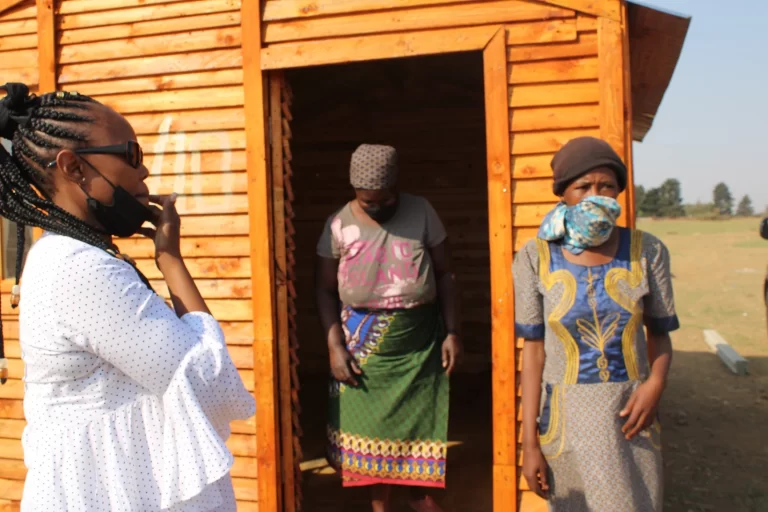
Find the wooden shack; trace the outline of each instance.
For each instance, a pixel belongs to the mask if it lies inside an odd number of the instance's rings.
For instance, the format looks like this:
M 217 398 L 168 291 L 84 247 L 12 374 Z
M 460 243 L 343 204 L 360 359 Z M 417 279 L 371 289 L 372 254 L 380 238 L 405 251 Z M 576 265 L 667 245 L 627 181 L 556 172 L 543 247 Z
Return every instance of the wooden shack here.
M 678 60 L 690 19 L 618 0 L 0 0 L 0 82 L 21 81 L 40 91 L 73 90 L 93 96 L 124 114 L 133 125 L 148 156 L 149 187 L 159 193 L 180 192 L 179 208 L 183 216 L 183 249 L 189 266 L 211 308 L 225 330 L 232 357 L 258 404 L 256 418 L 233 424 L 229 446 L 237 458 L 232 473 L 240 511 L 340 510 L 337 506 L 302 496 L 322 439 L 322 384 L 327 358 L 313 306 L 312 257 L 325 218 L 350 198 L 347 161 L 360 142 L 389 143 L 400 149 L 402 188 L 428 197 L 448 227 L 461 286 L 468 364 L 456 381 L 467 385 L 450 406 L 463 425 L 450 434 L 448 493 L 475 493 L 475 506 L 461 510 L 506 512 L 546 510 L 544 503 L 527 490 L 520 473 L 520 344 L 514 340 L 512 259 L 556 200 L 551 191 L 549 160 L 562 144 L 574 136 L 595 135 L 607 139 L 632 168 L 632 144 L 647 134 Z M 7 307 L 11 276 L 5 271 L 2 310 L 11 378 L 0 390 L 0 510 L 17 510 L 26 475 L 20 438 L 23 428 L 23 373 L 15 311 Z M 128 239 L 119 244 L 165 294 L 148 240 Z M 635 223 L 632 187 L 621 198 L 626 226 Z M 5 260 L 15 253 L 7 222 L 1 235 Z

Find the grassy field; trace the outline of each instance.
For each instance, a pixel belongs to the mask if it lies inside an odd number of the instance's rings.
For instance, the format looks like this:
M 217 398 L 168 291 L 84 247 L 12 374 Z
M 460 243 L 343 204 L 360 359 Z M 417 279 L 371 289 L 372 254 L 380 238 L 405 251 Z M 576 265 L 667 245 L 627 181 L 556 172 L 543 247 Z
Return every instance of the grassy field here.
M 661 238 L 671 250 L 677 308 L 683 328 L 672 336 L 676 351 L 670 382 L 661 410 L 664 431 L 666 499 L 666 511 L 768 511 L 768 339 L 765 308 L 762 296 L 764 278 L 768 261 L 768 242 L 758 236 L 758 219 L 737 219 L 726 221 L 641 221 L 638 227 Z M 714 354 L 709 353 L 701 335 L 703 329 L 715 329 L 742 355 L 749 360 L 749 375 L 743 378 L 732 375 Z

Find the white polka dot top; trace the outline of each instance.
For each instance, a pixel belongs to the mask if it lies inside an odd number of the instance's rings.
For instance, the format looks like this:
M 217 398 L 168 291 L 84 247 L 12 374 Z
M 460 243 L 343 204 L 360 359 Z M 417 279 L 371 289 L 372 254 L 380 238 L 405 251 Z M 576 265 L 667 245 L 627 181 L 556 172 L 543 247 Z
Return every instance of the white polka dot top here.
M 23 512 L 75 511 L 80 512 L 130 511 L 143 512 L 166 510 L 174 512 L 235 511 L 235 501 L 229 472 L 234 458 L 225 446 L 231 420 L 251 418 L 256 405 L 242 382 L 228 354 L 220 326 L 210 314 L 190 313 L 181 318 L 158 296 L 147 288 L 130 265 L 101 250 L 67 237 L 47 233 L 30 249 L 23 274 L 20 309 L 20 342 L 26 367 L 24 408 L 28 424 L 22 438 L 27 474 L 21 506 Z

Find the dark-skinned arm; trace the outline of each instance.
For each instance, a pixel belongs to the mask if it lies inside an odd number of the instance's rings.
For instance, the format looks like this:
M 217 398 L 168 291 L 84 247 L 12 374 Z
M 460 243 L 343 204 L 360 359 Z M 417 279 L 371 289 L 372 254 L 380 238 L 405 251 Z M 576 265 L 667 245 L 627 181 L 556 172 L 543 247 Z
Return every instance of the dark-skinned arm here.
M 451 375 L 457 365 L 461 363 L 463 352 L 461 337 L 461 324 L 458 285 L 453 271 L 449 243 L 445 240 L 429 250 L 434 268 L 438 298 L 447 333 L 442 349 L 443 366 L 447 374 Z
M 538 417 L 540 405 L 542 381 L 545 359 L 544 340 L 525 340 L 523 348 L 522 387 L 522 417 L 524 459 L 523 472 L 531 490 L 540 496 L 545 497 L 549 488 L 547 478 L 547 464 L 540 447 L 538 425 Z
M 352 385 L 358 385 L 353 374 L 362 374 L 354 359 L 346 349 L 345 336 L 341 324 L 341 303 L 338 292 L 338 280 L 337 276 L 339 260 L 326 258 L 318 256 L 316 260 L 315 278 L 316 304 L 321 323 L 328 347 L 332 373 L 337 380 Z

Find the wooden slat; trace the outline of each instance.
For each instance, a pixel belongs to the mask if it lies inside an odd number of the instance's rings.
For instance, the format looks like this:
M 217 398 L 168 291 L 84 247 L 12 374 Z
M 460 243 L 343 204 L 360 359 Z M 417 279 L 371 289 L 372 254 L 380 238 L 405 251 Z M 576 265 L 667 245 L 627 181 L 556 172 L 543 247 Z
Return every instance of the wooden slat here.
M 221 28 L 144 37 L 109 41 L 103 41 L 98 44 L 87 43 L 63 46 L 61 50 L 59 62 L 63 65 L 97 61 L 143 57 L 208 50 L 213 50 L 239 47 L 241 43 L 240 27 L 226 27 Z
M 198 30 L 236 26 L 240 24 L 240 10 L 229 12 L 199 15 L 179 17 L 172 20 L 156 20 L 109 26 L 65 31 L 59 37 L 60 44 L 64 45 L 129 38 Z
M 0 479 L 23 480 L 26 478 L 27 470 L 23 460 L 7 459 L 0 459 Z
M 542 0 L 543 2 L 565 8 L 572 9 L 577 12 L 592 15 L 599 17 L 606 18 L 619 22 L 621 13 L 619 0 L 601 0 L 597 1 L 593 0 Z
M 599 110 L 598 103 L 592 104 L 535 108 L 528 108 L 514 109 L 510 111 L 510 124 L 512 132 L 560 129 L 586 128 L 599 126 Z
M 239 478 L 256 478 L 258 475 L 257 462 L 255 458 L 251 457 L 242 457 L 236 457 L 230 473 L 232 477 Z
M 548 43 L 564 41 L 573 41 L 577 39 L 577 32 L 575 19 L 558 19 L 549 21 L 514 23 L 506 26 L 506 41 L 508 45 L 519 45 Z
M 185 258 L 208 257 L 230 257 L 239 256 L 244 257 L 250 255 L 250 242 L 247 236 L 223 237 L 217 236 L 201 238 L 181 238 L 181 252 Z M 153 258 L 155 250 L 153 241 L 144 238 L 117 239 L 117 244 L 123 252 L 134 258 Z
M 230 107 L 243 105 L 243 88 L 239 86 L 231 86 L 201 89 L 190 89 L 138 94 L 115 95 L 98 97 L 100 101 L 121 113 L 137 113 L 160 112 L 169 110 L 198 109 L 205 107 Z
M 10 69 L 27 68 L 29 67 L 30 63 L 38 60 L 38 51 L 36 47 L 32 49 L 11 51 L 0 51 L 0 67 L 4 70 Z
M 0 74 L 2 74 L 3 83 L 13 82 L 17 82 L 35 86 L 38 84 L 39 77 L 37 65 L 34 67 L 13 69 L 7 70 L 0 69 Z
M 200 279 L 195 282 L 204 299 L 248 299 L 252 297 L 250 279 Z M 169 297 L 168 289 L 164 281 L 160 280 L 152 280 L 151 284 L 156 293 L 164 297 Z M 252 352 L 251 357 L 248 368 L 252 368 Z
M 341 38 L 294 43 L 273 44 L 262 50 L 262 69 L 285 69 L 294 67 L 362 61 L 477 50 L 483 49 L 498 27 L 492 26 L 480 26 L 457 29 L 426 30 L 404 33 Z
M 24 386 L 22 381 L 17 379 L 8 379 L 4 385 L 0 385 L 0 399 L 23 399 L 24 390 Z M 0 453 L 4 453 L 1 449 Z
M 0 438 L 9 439 L 20 439 L 26 423 L 24 420 L 16 419 L 6 419 L 0 417 Z
M 512 168 L 513 178 L 517 179 L 522 178 L 531 178 L 552 177 L 551 160 L 554 155 L 537 155 L 535 156 L 526 156 L 516 157 L 512 159 Z
M 245 134 L 244 130 L 236 130 L 226 131 L 221 130 L 212 132 L 196 132 L 190 135 L 184 134 L 185 147 L 181 148 L 177 142 L 174 148 L 177 151 L 213 151 L 226 150 L 245 149 Z M 141 138 L 142 147 L 146 147 L 145 154 L 151 154 L 155 152 L 159 138 L 167 135 L 146 135 Z M 101 97 L 111 104 L 118 105 L 127 105 L 122 99 L 117 101 L 113 100 L 106 100 L 106 97 Z M 174 137 L 176 142 L 178 137 Z M 142 97 L 146 95 L 139 95 Z
M 192 3 L 183 2 L 108 10 L 95 13 L 72 14 L 60 16 L 58 22 L 61 30 L 67 30 L 114 25 L 139 22 L 146 20 L 172 20 L 192 12 L 197 15 L 224 12 L 240 8 L 241 0 L 205 0 Z
M 144 114 L 134 114 L 125 116 L 138 135 L 143 135 L 160 133 L 161 129 L 177 132 L 181 131 L 186 132 L 244 129 L 245 123 L 245 112 L 240 106 L 235 108 L 210 109 L 183 111 L 166 113 Z M 243 171 L 246 166 L 242 165 Z M 74 87 L 82 88 L 76 85 Z
M 16 500 L 20 500 L 22 496 L 23 492 L 24 482 L 20 480 L 13 480 L 0 478 L 0 495 L 5 499 Z
M 263 21 L 274 21 L 298 18 L 367 12 L 396 9 L 407 9 L 415 7 L 430 5 L 439 5 L 474 1 L 476 0 L 400 0 L 395 4 L 390 0 L 268 0 L 265 5 Z
M 545 215 L 557 204 L 553 201 L 552 203 L 515 205 L 513 207 L 513 211 L 514 227 L 539 227 Z
M 271 213 L 272 209 L 266 149 L 267 135 L 265 131 L 266 117 L 264 81 L 260 65 L 262 36 L 261 27 L 261 2 L 245 2 L 242 8 L 242 33 L 250 35 L 243 40 L 242 52 L 243 58 L 245 108 L 249 114 L 246 120 L 247 164 L 249 176 L 250 225 L 249 230 L 251 238 L 251 275 L 253 292 L 254 360 L 254 372 L 256 376 L 257 428 L 256 442 L 257 446 L 258 473 L 257 488 L 260 512 L 277 512 L 283 509 L 281 495 L 280 455 L 278 435 L 278 414 L 276 362 L 276 329 L 275 322 L 273 249 Z
M 250 263 L 249 258 L 192 258 L 185 260 L 185 262 L 194 279 L 209 278 L 207 279 L 222 278 L 248 278 Z M 139 269 L 145 274 L 148 279 L 162 279 L 162 275 L 157 268 L 153 260 L 142 260 L 140 259 L 135 261 Z M 9 312 L 9 316 L 15 313 Z
M 256 502 L 259 501 L 259 486 L 256 479 L 232 478 L 232 480 L 235 496 L 238 501 Z M 263 506 L 259 502 L 258 510 L 261 511 Z M 241 507 L 238 502 L 238 512 L 240 512 Z
M 21 400 L 11 399 L 0 399 L 0 416 L 5 418 L 16 419 L 24 419 L 23 403 Z M 1 450 L 0 453 L 4 453 Z
M 514 365 L 510 368 L 509 363 L 514 361 L 514 344 L 511 339 L 514 304 L 511 270 L 513 254 L 512 242 L 511 177 L 509 150 L 507 100 L 505 44 L 504 30 L 500 30 L 484 50 L 484 69 L 488 186 L 489 239 L 490 251 L 492 337 L 492 354 L 494 365 L 492 380 L 493 393 L 494 497 L 494 511 L 515 512 L 517 508 L 515 487 L 505 482 L 497 468 L 509 466 L 510 453 L 514 454 L 515 444 L 515 416 L 513 391 L 515 387 Z M 513 467 L 511 478 L 515 480 Z
M 513 63 L 508 67 L 509 83 L 514 84 L 558 82 L 564 82 L 580 80 L 598 79 L 598 59 L 593 56 L 588 58 L 580 58 L 557 60 Z
M 150 74 L 159 75 L 182 72 L 189 72 L 203 70 L 236 68 L 242 66 L 242 54 L 239 48 L 232 48 L 161 56 L 130 58 L 100 62 L 64 65 L 59 68 L 59 83 L 63 84 L 119 78 L 140 77 Z M 212 104 L 209 108 L 217 106 Z
M 117 9 L 122 9 L 128 7 L 133 7 L 186 1 L 190 0 L 67 0 L 57 3 L 56 13 L 61 15 L 66 14 L 83 14 L 83 13 Z
M 623 44 L 624 40 L 620 22 L 605 18 L 600 18 L 598 34 L 599 54 L 600 98 L 600 138 L 608 142 L 622 159 L 626 162 L 626 151 L 627 137 L 625 131 L 624 73 L 623 60 L 624 53 Z M 625 191 L 618 199 L 623 207 L 618 223 L 623 226 L 628 225 L 628 203 Z
M 0 37 L 9 36 L 16 36 L 24 34 L 37 34 L 37 19 L 25 19 L 27 20 L 4 21 L 0 21 Z
M 207 71 L 199 71 L 191 73 L 184 73 L 127 79 L 123 80 L 108 80 L 96 82 L 74 83 L 69 85 L 68 88 L 89 96 L 124 93 L 134 93 L 148 91 L 156 91 L 174 89 L 197 88 L 212 87 L 226 85 L 242 84 L 242 68 Z
M 169 194 L 173 192 L 180 194 L 245 194 L 247 190 L 247 172 L 241 172 L 228 172 L 201 174 L 179 175 L 156 175 L 148 177 L 146 182 L 152 194 Z M 238 211 L 234 209 L 230 211 Z
M 0 0 L 0 13 L 2 13 L 4 18 L 10 14 L 6 11 L 13 9 L 28 0 Z M 18 10 L 22 10 L 21 6 Z
M 594 34 L 581 34 L 577 42 L 546 45 L 526 45 L 509 47 L 507 51 L 507 57 L 510 62 L 522 62 L 566 58 L 597 56 L 597 36 Z
M 576 24 L 577 22 L 577 30 L 580 32 L 584 32 L 597 31 L 598 27 L 598 18 L 593 16 L 578 14 Z
M 600 91 L 597 79 L 588 81 L 546 84 L 515 85 L 509 88 L 509 106 L 514 107 L 520 107 L 566 105 L 589 103 L 598 103 L 600 96 Z
M 558 151 L 565 143 L 574 138 L 584 136 L 589 136 L 600 137 L 600 130 L 596 127 L 592 129 L 566 130 L 514 133 L 511 134 L 510 142 L 512 155 L 522 155 L 548 153 L 553 153 Z
M 4 439 L 0 438 L 0 452 L 3 456 L 3 458 L 14 460 L 23 460 L 23 449 L 20 440 L 12 439 Z M 0 494 L 2 497 L 9 498 L 11 497 Z
M 518 179 L 513 181 L 512 188 L 512 204 L 525 204 L 548 203 L 556 202 L 560 199 L 554 195 L 552 188 L 552 179 L 542 179 L 522 180 Z
M 18 36 L 8 36 L 0 37 L 0 51 L 27 49 L 36 49 L 38 40 L 36 32 L 35 34 L 22 35 Z
M 256 455 L 256 447 L 255 436 L 249 435 L 232 434 L 227 441 L 226 444 L 233 455 L 237 457 L 241 456 L 252 457 Z
M 311 18 L 294 22 L 275 22 L 266 24 L 264 40 L 268 43 L 353 35 L 358 35 L 432 28 L 441 28 L 520 21 L 570 17 L 574 15 L 573 11 L 540 4 L 525 3 L 514 0 L 498 0 L 429 7 L 419 7 L 401 11 L 354 14 L 339 16 Z
M 245 171 L 246 153 L 240 150 L 203 152 L 197 153 L 177 152 L 174 138 L 169 136 L 168 140 L 163 142 L 164 148 L 147 148 L 150 153 L 156 153 L 155 155 L 149 154 L 145 160 L 145 164 L 150 171 L 152 176 L 183 176 L 184 180 L 180 182 L 179 186 L 186 187 L 188 182 L 195 186 L 203 182 L 205 174 L 201 174 L 203 170 L 207 173 L 220 173 L 225 174 L 221 178 L 225 183 L 229 182 L 231 187 L 236 179 L 235 172 Z

